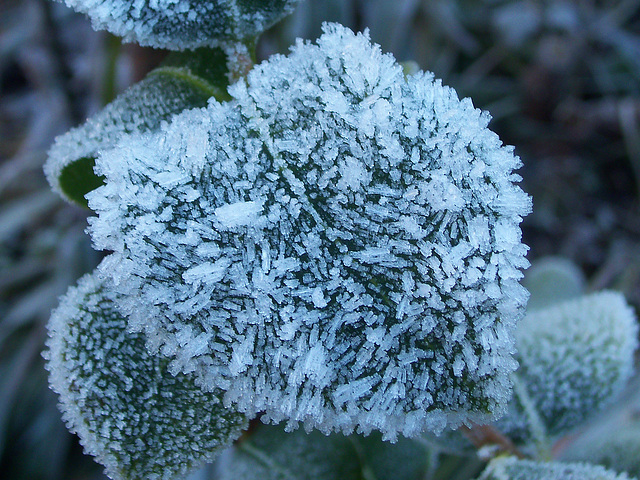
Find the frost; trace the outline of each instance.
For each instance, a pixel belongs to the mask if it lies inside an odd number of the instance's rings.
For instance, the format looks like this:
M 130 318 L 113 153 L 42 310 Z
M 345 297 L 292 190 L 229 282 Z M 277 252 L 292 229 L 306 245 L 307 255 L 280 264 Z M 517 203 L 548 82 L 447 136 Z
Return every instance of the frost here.
M 260 202 L 251 201 L 247 202 L 237 202 L 220 206 L 214 210 L 215 219 L 222 224 L 222 228 L 230 228 L 249 225 L 253 223 L 261 212 L 262 210 L 262 206 Z
M 517 375 L 521 380 L 524 391 L 517 402 L 513 404 L 509 415 L 497 422 L 501 428 L 517 439 L 526 438 L 531 419 L 522 403 L 529 401 L 547 433 L 552 434 L 559 433 L 579 424 L 608 405 L 622 390 L 633 372 L 633 356 L 638 344 L 638 325 L 633 311 L 620 293 L 606 291 L 562 302 L 548 308 L 536 310 L 527 314 L 518 327 L 517 336 L 518 358 L 520 365 Z
M 530 460 L 520 460 L 513 457 L 499 457 L 491 461 L 478 480 L 636 480 L 624 474 L 618 474 L 602 467 L 583 463 L 538 462 Z
M 135 42 L 141 45 L 174 50 L 192 49 L 205 46 L 218 46 L 225 42 L 251 39 L 292 11 L 299 0 L 262 0 L 258 2 L 254 0 L 64 0 L 68 6 L 89 16 L 95 29 L 106 30 L 131 42 Z
M 200 51 L 188 54 L 175 54 L 161 67 L 153 71 L 141 81 L 125 91 L 103 109 L 80 126 L 58 137 L 48 153 L 48 159 L 44 169 L 48 180 L 53 189 L 65 199 L 83 203 L 83 194 L 91 190 L 86 184 L 91 182 L 86 178 L 72 178 L 72 183 L 80 185 L 64 185 L 63 172 L 74 164 L 80 165 L 81 161 L 88 161 L 86 176 L 91 178 L 94 161 L 100 151 L 111 148 L 125 135 L 158 129 L 162 121 L 169 119 L 174 114 L 189 108 L 205 106 L 211 96 L 222 97 L 226 96 L 226 65 L 223 51 L 215 50 L 207 52 Z M 69 188 L 85 188 L 85 191 L 74 194 Z
M 107 474 L 114 479 L 170 479 L 184 474 L 213 458 L 234 440 L 247 425 L 246 417 L 223 406 L 220 391 L 205 393 L 193 383 L 193 379 L 184 375 L 171 376 L 167 369 L 168 360 L 148 354 L 141 334 L 128 334 L 126 321 L 115 309 L 118 298 L 109 286 L 91 276 L 85 276 L 66 295 L 50 320 L 47 358 L 51 386 L 59 395 L 64 420 L 72 431 L 78 434 L 86 452 L 94 456 L 105 466 Z
M 317 45 L 300 41 L 289 56 L 273 56 L 230 89 L 233 101 L 179 114 L 159 132 L 130 138 L 98 158 L 97 171 L 106 177 L 106 185 L 90 194 L 90 206 L 98 213 L 89 226 L 96 248 L 114 251 L 102 273 L 116 282 L 132 328 L 145 331 L 150 349 L 172 358 L 171 371 L 195 372 L 204 389 L 225 388 L 225 401 L 248 413 L 266 412 L 264 419 L 329 431 L 382 431 L 387 438 L 418 435 L 424 428 L 437 431 L 466 421 L 487 422 L 499 414 L 510 396 L 510 374 L 514 369 L 513 330 L 528 296 L 519 283 L 527 249 L 520 241 L 519 222 L 530 211 L 530 200 L 512 180 L 520 161 L 487 127 L 488 117 L 424 72 L 406 79 L 400 66 L 367 38 L 338 25 L 327 25 Z M 196 155 L 192 153 L 193 132 L 206 132 Z M 209 348 L 185 350 L 204 334 Z M 162 180 L 186 175 L 180 183 Z

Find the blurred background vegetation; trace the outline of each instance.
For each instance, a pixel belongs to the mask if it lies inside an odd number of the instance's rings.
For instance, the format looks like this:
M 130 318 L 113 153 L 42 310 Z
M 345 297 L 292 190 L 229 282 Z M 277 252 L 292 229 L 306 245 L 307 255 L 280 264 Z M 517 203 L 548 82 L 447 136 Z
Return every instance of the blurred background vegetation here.
M 287 50 L 296 37 L 313 39 L 319 36 L 321 21 L 337 21 L 358 31 L 369 27 L 371 38 L 400 61 L 413 60 L 494 116 L 491 127 L 523 158 L 523 187 L 534 198 L 534 211 L 523 224 L 525 242 L 531 247 L 530 260 L 552 255 L 572 260 L 586 276 L 589 289 L 613 288 L 622 291 L 638 310 L 640 301 L 640 0 L 305 0 L 295 14 L 263 36 L 259 48 L 259 58 Z M 66 204 L 49 190 L 41 168 L 54 137 L 77 125 L 159 62 L 165 53 L 123 44 L 104 32 L 93 32 L 87 19 L 50 0 L 1 0 L 0 5 L 0 477 L 7 479 L 101 479 L 101 468 L 86 456 L 62 423 L 54 395 L 48 389 L 41 353 L 46 335 L 45 324 L 60 295 L 84 273 L 92 269 L 101 260 L 84 231 L 88 212 Z

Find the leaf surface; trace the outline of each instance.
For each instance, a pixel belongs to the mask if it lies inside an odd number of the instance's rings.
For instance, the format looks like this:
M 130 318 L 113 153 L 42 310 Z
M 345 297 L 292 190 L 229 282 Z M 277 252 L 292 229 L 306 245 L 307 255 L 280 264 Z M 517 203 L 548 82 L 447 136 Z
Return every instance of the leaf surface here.
M 90 194 L 90 205 L 98 214 L 89 227 L 96 247 L 114 252 L 102 270 L 120 285 L 131 328 L 145 331 L 151 348 L 173 359 L 173 371 L 197 372 L 203 385 L 227 390 L 225 399 L 250 413 L 265 412 L 267 419 L 343 433 L 381 431 L 389 438 L 457 426 L 466 420 L 482 423 L 492 420 L 509 399 L 514 327 L 528 295 L 519 284 L 527 247 L 521 243 L 519 222 L 530 210 L 530 200 L 517 185 L 513 171 L 521 162 L 487 127 L 488 117 L 425 73 L 405 78 L 401 67 L 365 36 L 331 24 L 316 45 L 300 42 L 289 57 L 277 56 L 258 67 L 230 90 L 233 101 L 184 112 L 155 134 L 129 140 L 98 158 L 98 172 L 106 177 L 106 184 Z
M 184 474 L 215 457 L 236 438 L 247 425 L 245 416 L 223 406 L 220 391 L 206 393 L 194 384 L 193 378 L 181 374 L 174 376 L 167 371 L 168 360 L 148 354 L 141 335 L 128 333 L 125 319 L 116 309 L 117 297 L 111 289 L 93 275 L 87 275 L 68 291 L 50 320 L 47 357 L 51 388 L 60 395 L 60 405 L 66 425 L 79 436 L 85 451 L 105 466 L 106 473 L 113 479 L 170 479 Z
M 145 79 L 129 88 L 83 124 L 58 137 L 49 152 L 45 173 L 53 189 L 66 199 L 82 206 L 87 207 L 86 194 L 104 183 L 104 178 L 94 172 L 95 159 L 99 152 L 114 147 L 123 136 L 155 130 L 173 115 L 189 108 L 204 106 L 212 96 L 220 100 L 227 99 L 226 55 L 220 50 L 201 49 L 194 52 L 172 54 L 163 65 L 151 72 Z

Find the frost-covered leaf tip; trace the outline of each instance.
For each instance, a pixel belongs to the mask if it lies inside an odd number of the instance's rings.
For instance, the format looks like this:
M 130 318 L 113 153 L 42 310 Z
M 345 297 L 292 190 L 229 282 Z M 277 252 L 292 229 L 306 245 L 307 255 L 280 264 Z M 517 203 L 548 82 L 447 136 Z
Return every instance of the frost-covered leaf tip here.
M 181 114 L 157 134 L 134 137 L 99 158 L 97 166 L 107 183 L 90 194 L 90 205 L 98 214 L 89 227 L 96 247 L 113 251 L 103 270 L 127 295 L 123 302 L 134 329 L 146 331 L 150 347 L 173 359 L 173 371 L 196 372 L 204 388 L 225 388 L 225 400 L 248 412 L 267 412 L 264 418 L 328 431 L 382 431 L 388 439 L 472 421 L 487 422 L 499 412 L 510 396 L 509 374 L 514 370 L 513 330 L 528 296 L 518 282 L 526 263 L 519 224 L 530 209 L 530 199 L 517 185 L 520 160 L 487 127 L 490 118 L 426 73 L 405 77 L 401 67 L 364 34 L 356 34 L 339 25 L 327 25 L 317 44 L 299 42 L 289 56 L 275 56 L 229 90 L 234 100 Z
M 205 46 L 219 46 L 225 43 L 254 38 L 293 10 L 299 0 L 106 0 L 64 0 L 67 5 L 77 11 L 89 15 L 95 29 L 106 30 L 131 42 L 135 42 L 141 45 L 174 50 L 192 49 Z
M 537 427 L 550 434 L 556 434 L 578 425 L 591 415 L 600 411 L 621 392 L 633 372 L 634 353 L 638 344 L 638 326 L 634 312 L 619 292 L 605 291 L 558 303 L 549 308 L 536 310 L 527 314 L 518 326 L 517 335 L 518 359 L 521 365 L 517 372 L 522 389 L 516 389 L 515 401 L 511 406 L 509 415 L 499 421 L 499 425 L 513 437 L 526 440 L 532 420 L 529 410 L 534 409 L 534 415 L 543 423 Z
M 173 479 L 212 459 L 238 436 L 247 423 L 246 417 L 222 406 L 221 393 L 205 393 L 195 385 L 192 378 L 182 375 L 172 376 L 167 371 L 168 360 L 151 356 L 146 349 L 141 334 L 128 334 L 125 320 L 115 309 L 117 295 L 94 276 L 82 277 L 77 286 L 69 290 L 50 319 L 47 357 L 51 386 L 60 396 L 60 406 L 68 427 L 79 436 L 84 449 L 105 466 L 106 473 L 115 480 L 148 479 L 156 480 Z
M 478 480 L 637 480 L 625 474 L 619 474 L 599 466 L 581 463 L 540 462 L 528 460 L 520 460 L 513 457 L 502 457 L 492 460 Z

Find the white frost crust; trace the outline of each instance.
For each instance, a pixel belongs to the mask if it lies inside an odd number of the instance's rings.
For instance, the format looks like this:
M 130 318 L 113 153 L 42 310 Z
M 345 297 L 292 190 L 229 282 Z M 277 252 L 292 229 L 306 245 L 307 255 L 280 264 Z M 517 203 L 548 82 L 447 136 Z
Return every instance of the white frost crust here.
M 96 248 L 115 251 L 101 269 L 127 294 L 121 303 L 133 329 L 146 332 L 150 348 L 172 358 L 172 372 L 196 372 L 204 389 L 223 387 L 226 401 L 245 412 L 266 412 L 266 419 L 328 431 L 381 431 L 388 439 L 470 422 L 485 422 L 500 414 L 510 395 L 510 373 L 515 369 L 513 331 L 529 295 L 519 284 L 527 247 L 521 243 L 519 222 L 531 209 L 530 199 L 516 184 L 520 160 L 486 127 L 490 118 L 426 73 L 405 78 L 399 65 L 364 35 L 337 25 L 327 25 L 317 45 L 299 42 L 288 57 L 277 56 L 259 66 L 230 90 L 235 100 L 180 114 L 158 134 L 135 137 L 99 157 L 97 167 L 108 182 L 90 194 L 90 207 L 99 214 L 89 226 Z
M 118 296 L 108 284 L 92 275 L 87 275 L 61 299 L 61 304 L 53 313 L 48 327 L 50 336 L 45 354 L 51 387 L 59 396 L 64 421 L 72 432 L 77 433 L 86 452 L 104 465 L 107 475 L 115 480 L 137 478 L 153 480 L 167 480 L 182 476 L 201 465 L 211 461 L 236 438 L 248 424 L 245 416 L 223 406 L 221 392 L 207 393 L 194 384 L 194 379 L 181 374 L 174 376 L 168 373 L 168 360 L 148 354 L 142 334 L 127 333 L 127 321 L 114 309 Z
M 106 30 L 128 42 L 136 42 L 143 46 L 176 50 L 194 49 L 200 47 L 214 47 L 255 37 L 294 9 L 299 0 L 264 0 L 260 3 L 253 0 L 63 0 L 67 5 L 77 11 L 88 15 L 91 19 L 93 27 L 97 30 Z

